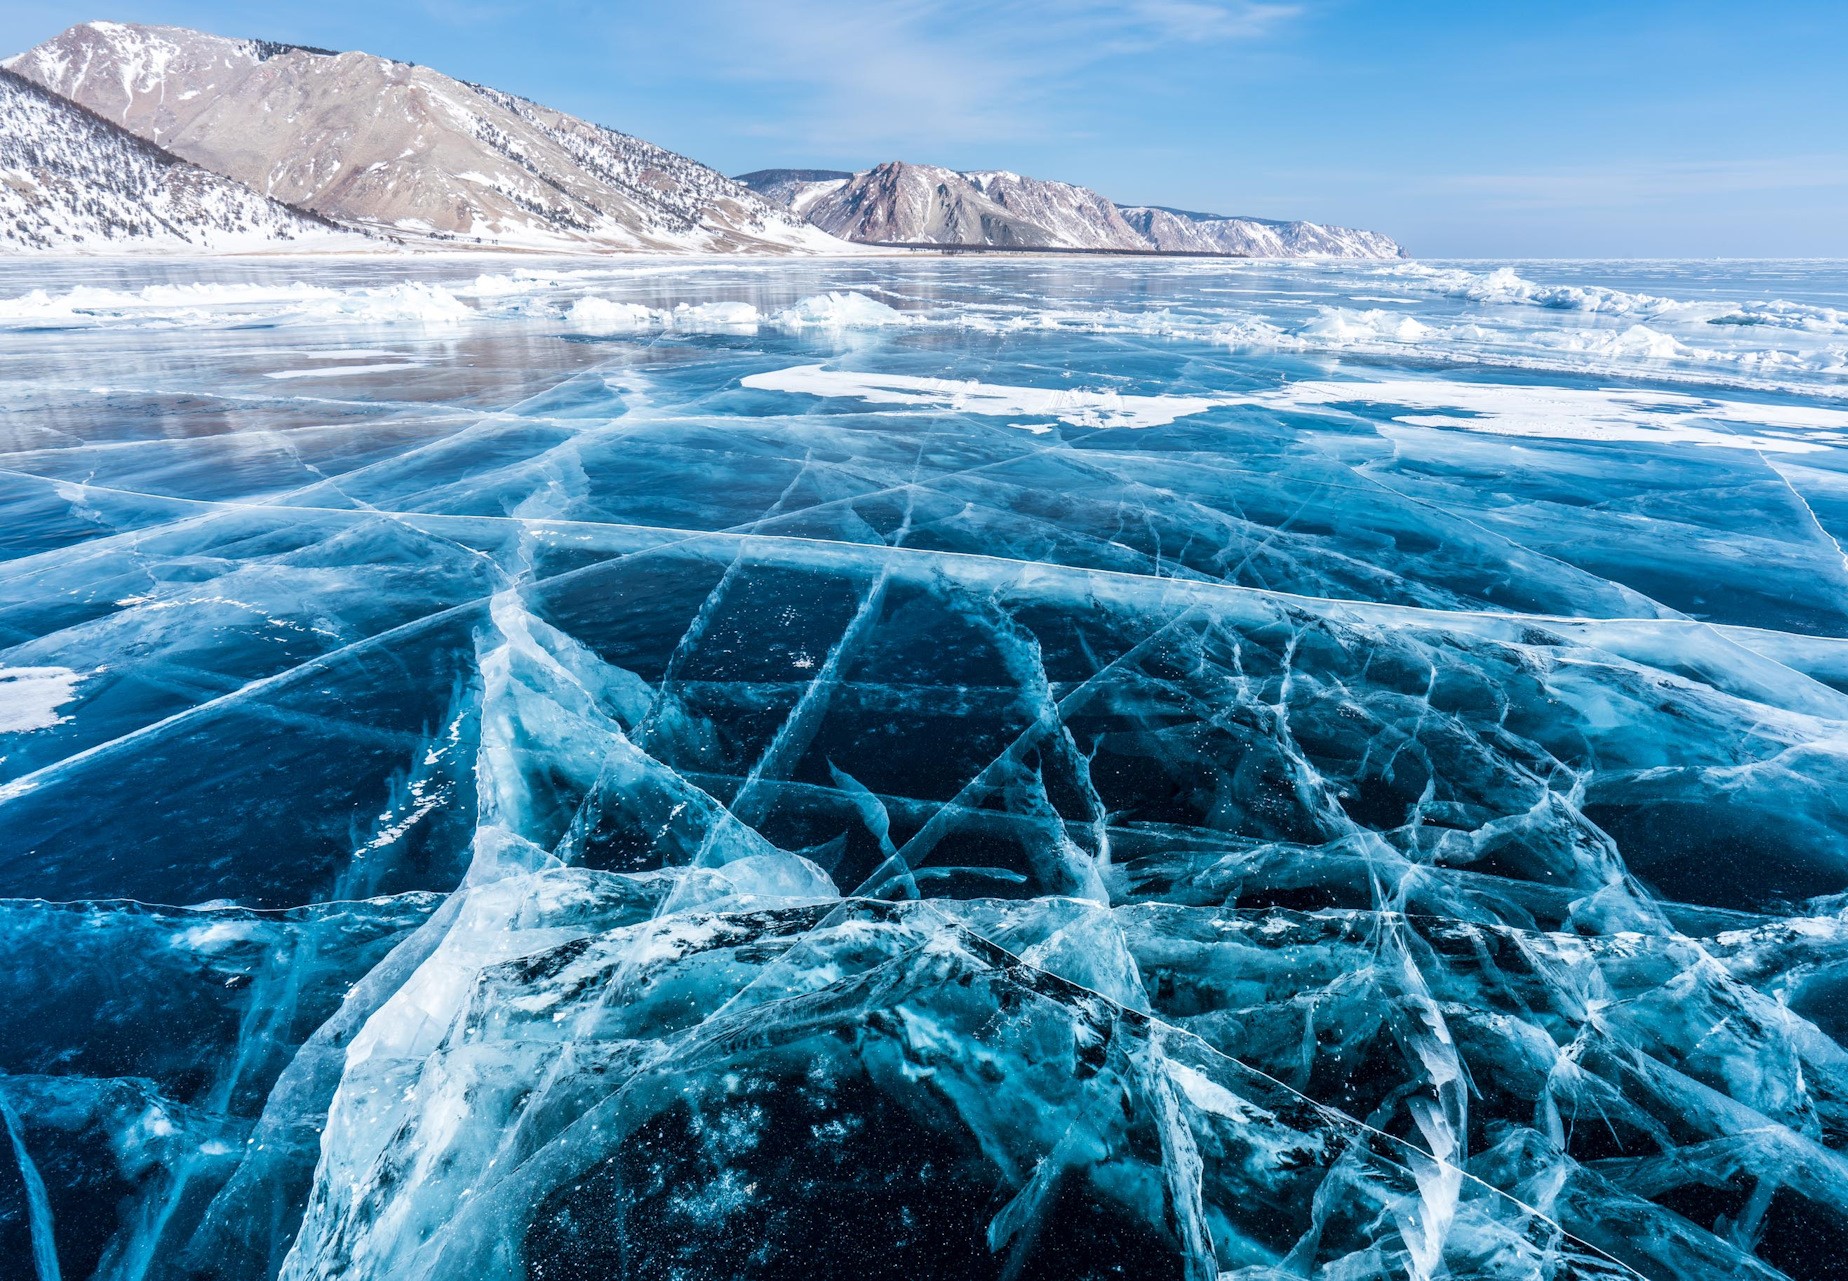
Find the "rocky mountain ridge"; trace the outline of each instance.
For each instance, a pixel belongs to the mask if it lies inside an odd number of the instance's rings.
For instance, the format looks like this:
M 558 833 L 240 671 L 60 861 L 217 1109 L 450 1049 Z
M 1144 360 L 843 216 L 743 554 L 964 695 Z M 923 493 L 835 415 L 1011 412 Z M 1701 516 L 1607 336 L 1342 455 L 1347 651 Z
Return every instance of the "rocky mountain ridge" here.
M 453 79 L 431 69 L 369 55 L 222 37 L 181 28 L 97 22 L 81 24 L 5 63 L 12 71 L 180 157 L 264 194 L 349 225 L 378 229 L 412 242 L 562 250 L 819 252 L 840 246 L 814 227 L 697 161 L 507 93 Z
M 1405 255 L 1400 245 L 1380 233 L 1302 221 L 1279 221 L 1190 212 L 1163 207 L 1118 205 L 1090 188 L 1003 171 L 965 171 L 893 161 L 856 173 L 822 170 L 762 170 L 740 176 L 739 181 L 842 239 L 879 243 L 916 243 L 1214 253 L 1261 257 L 1395 258 Z
M 1184 251 L 1226 253 L 1257 257 L 1397 258 L 1406 256 L 1402 247 L 1382 233 L 1297 220 L 1284 221 L 1185 211 L 1156 206 L 1118 206 L 1126 222 L 1154 247 L 1167 252 Z
M 7 61 L 10 120 L 1 121 L 0 248 L 104 250 L 111 246 L 205 249 L 299 243 L 498 248 L 559 252 L 845 252 L 856 242 L 1366 258 L 1403 256 L 1399 245 L 1377 233 L 1311 223 L 1226 217 L 1155 206 L 1121 206 L 1086 187 L 999 170 L 963 171 L 894 161 L 866 170 L 761 170 L 735 180 L 684 156 L 519 96 L 387 58 L 161 26 L 89 21 Z M 371 241 L 339 240 L 355 230 Z

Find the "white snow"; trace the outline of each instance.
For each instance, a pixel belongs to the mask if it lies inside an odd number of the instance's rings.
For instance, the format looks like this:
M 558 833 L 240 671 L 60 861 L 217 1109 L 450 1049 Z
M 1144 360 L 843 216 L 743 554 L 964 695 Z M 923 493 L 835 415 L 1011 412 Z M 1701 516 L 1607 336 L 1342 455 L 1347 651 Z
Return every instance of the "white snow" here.
M 69 668 L 50 666 L 28 667 L 0 667 L 0 733 L 16 733 L 48 728 L 68 721 L 70 717 L 58 715 L 57 709 L 73 700 L 77 686 L 83 678 Z
M 1848 409 L 1726 401 L 1674 392 L 1613 388 L 1590 389 L 1408 379 L 1373 381 L 1303 381 L 1240 399 L 1245 403 L 1283 409 L 1370 405 L 1387 407 L 1392 421 L 1414 426 L 1447 428 L 1498 435 L 1614 443 L 1682 444 L 1783 453 L 1815 453 L 1848 442 Z
M 1051 418 L 1076 426 L 1102 428 L 1142 428 L 1163 425 L 1184 417 L 1205 412 L 1226 401 L 1201 397 L 1132 395 L 1109 390 L 1053 389 L 827 369 L 823 364 L 813 364 L 746 376 L 741 383 L 749 388 L 828 397 L 856 398 L 875 404 L 921 406 L 986 416 L 1035 416 Z
M 1389 422 L 1497 435 L 1610 443 L 1679 444 L 1791 454 L 1817 452 L 1848 443 L 1848 409 L 1759 403 L 1627 388 L 1572 388 L 1400 378 L 1376 380 L 1305 380 L 1250 394 L 1135 396 L 1112 391 L 1048 389 L 833 369 L 813 364 L 746 376 L 741 383 L 749 388 L 1000 417 L 1040 417 L 1086 427 L 1153 427 L 1221 407 L 1249 407 L 1283 411 L 1383 408 Z M 1044 424 L 1015 422 L 1012 426 L 1044 432 Z

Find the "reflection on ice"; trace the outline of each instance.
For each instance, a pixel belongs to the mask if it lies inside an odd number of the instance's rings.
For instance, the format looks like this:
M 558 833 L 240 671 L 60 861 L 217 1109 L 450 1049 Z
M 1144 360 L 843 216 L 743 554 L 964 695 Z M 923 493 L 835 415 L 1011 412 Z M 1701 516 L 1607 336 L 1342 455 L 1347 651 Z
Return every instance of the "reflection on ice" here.
M 0 420 L 0 997 L 0 1262 L 38 1278 L 995 1278 L 1799 1278 L 1841 1276 L 1848 1250 L 1848 421 L 1830 350 L 1848 282 L 1832 269 L 1678 280 L 1657 266 L 1580 281 L 1417 265 L 1002 263 L 481 265 L 466 259 L 390 268 L 76 267 L 0 288 L 8 411 Z M 1631 342 L 1645 321 L 1677 347 Z

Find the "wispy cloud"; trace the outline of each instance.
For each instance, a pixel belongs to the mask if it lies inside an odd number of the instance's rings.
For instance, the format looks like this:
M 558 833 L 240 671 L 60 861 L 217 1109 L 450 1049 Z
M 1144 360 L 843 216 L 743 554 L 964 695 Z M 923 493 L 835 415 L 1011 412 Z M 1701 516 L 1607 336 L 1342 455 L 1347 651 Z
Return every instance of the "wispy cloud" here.
M 891 0 L 874 5 L 860 0 L 806 0 L 802 3 L 766 3 L 762 0 L 703 0 L 712 20 L 701 27 L 720 36 L 707 54 L 725 76 L 775 83 L 790 99 L 778 127 L 825 148 L 927 147 L 1041 136 L 1058 120 L 1071 121 L 1070 95 L 1097 90 L 1085 83 L 1104 63 L 1183 44 L 1196 46 L 1258 40 L 1278 31 L 1299 14 L 1300 5 L 1242 0 Z
M 1274 3 L 1214 3 L 1209 0 L 1140 0 L 1136 3 L 1111 7 L 1124 11 L 1130 20 L 1160 37 L 1163 42 L 1178 40 L 1192 42 L 1254 39 L 1264 36 L 1301 13 L 1301 5 Z

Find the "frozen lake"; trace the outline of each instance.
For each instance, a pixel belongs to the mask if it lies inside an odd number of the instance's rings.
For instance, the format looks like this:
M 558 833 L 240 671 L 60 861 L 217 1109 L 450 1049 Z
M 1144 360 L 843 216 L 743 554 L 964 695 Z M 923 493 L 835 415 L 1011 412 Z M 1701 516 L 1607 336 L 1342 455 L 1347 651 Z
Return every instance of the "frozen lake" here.
M 1200 1278 L 1848 1276 L 1848 265 L 1827 263 L 1455 264 L 1108 260 L 572 261 L 458 258 L 0 264 L 0 1072 L 0 1273 L 135 1278 Z

